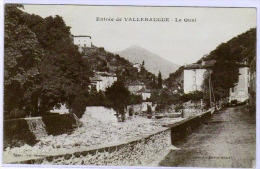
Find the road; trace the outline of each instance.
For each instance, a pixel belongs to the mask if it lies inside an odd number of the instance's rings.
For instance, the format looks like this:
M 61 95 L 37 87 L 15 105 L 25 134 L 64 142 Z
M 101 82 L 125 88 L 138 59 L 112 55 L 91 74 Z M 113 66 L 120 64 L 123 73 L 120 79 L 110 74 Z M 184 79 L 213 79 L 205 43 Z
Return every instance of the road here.
M 255 115 L 250 114 L 246 109 L 245 106 L 240 106 L 234 107 L 227 108 L 221 111 L 217 112 L 209 119 L 192 133 L 183 140 L 175 145 L 174 146 L 178 147 L 178 150 L 171 150 L 168 154 L 159 164 L 159 166 L 186 167 L 203 167 L 226 168 L 249 168 L 253 167 L 255 162 L 256 144 L 256 124 Z

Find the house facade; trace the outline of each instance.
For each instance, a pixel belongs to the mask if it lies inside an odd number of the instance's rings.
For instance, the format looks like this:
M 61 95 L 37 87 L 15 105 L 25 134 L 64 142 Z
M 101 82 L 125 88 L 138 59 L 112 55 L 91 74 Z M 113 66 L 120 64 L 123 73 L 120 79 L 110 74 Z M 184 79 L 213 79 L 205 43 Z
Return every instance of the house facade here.
M 249 68 L 249 92 L 248 90 L 249 94 L 249 107 L 250 111 L 254 112 L 255 114 L 256 110 L 256 55 L 251 62 Z
M 137 94 L 142 96 L 142 100 L 146 100 L 150 98 L 151 96 L 151 91 L 149 89 L 143 88 L 141 89 L 138 91 L 137 90 Z
M 88 47 L 92 47 L 92 43 L 91 36 L 83 35 L 79 35 L 77 36 L 73 36 L 73 40 L 74 44 L 78 46 L 79 48 L 79 52 L 80 52 L 82 53 L 84 49 L 84 48 Z
M 136 63 L 132 65 L 134 66 L 132 67 L 137 68 L 138 72 L 142 71 L 141 70 L 142 65 L 140 63 Z
M 142 100 L 146 100 L 150 98 L 151 96 L 151 91 L 148 89 L 147 89 L 145 84 L 141 82 L 136 82 L 138 81 L 134 82 L 128 85 L 128 89 L 131 93 L 136 95 L 140 95 L 142 96 Z
M 190 93 L 196 91 L 202 91 L 202 87 L 204 78 L 204 75 L 207 70 L 208 69 L 202 68 L 193 68 L 191 69 L 187 68 L 189 69 L 184 69 L 184 93 Z
M 90 79 L 91 81 L 91 87 L 93 87 L 98 91 L 105 91 L 108 87 L 112 86 L 112 85 L 116 80 L 117 82 L 117 76 L 115 74 L 104 72 L 95 72 L 95 76 Z
M 131 93 L 136 94 L 137 94 L 137 92 L 143 88 L 146 88 L 146 85 L 144 83 L 140 82 L 136 82 L 138 81 L 134 82 L 128 85 L 128 89 Z
M 239 78 L 238 82 L 236 86 L 230 89 L 230 92 L 229 101 L 234 100 L 236 100 L 240 102 L 243 102 L 249 98 L 249 94 L 248 90 L 249 86 L 249 68 L 247 67 L 240 67 L 239 70 Z

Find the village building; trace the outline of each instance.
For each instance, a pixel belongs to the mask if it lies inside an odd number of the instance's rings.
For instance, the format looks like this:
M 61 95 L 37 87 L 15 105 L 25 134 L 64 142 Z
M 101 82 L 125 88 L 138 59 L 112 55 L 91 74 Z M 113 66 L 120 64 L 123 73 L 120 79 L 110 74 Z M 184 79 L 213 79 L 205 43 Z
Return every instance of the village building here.
M 208 70 L 205 68 L 201 68 L 200 66 L 196 66 L 190 67 L 186 66 L 184 69 L 184 93 L 190 93 L 196 91 L 202 91 L 202 86 L 204 78 L 204 73 Z
M 142 67 L 143 66 L 139 63 L 136 63 L 132 65 L 134 66 L 132 67 L 137 68 L 138 72 L 140 72 Z
M 91 80 L 91 88 L 93 88 L 93 87 L 98 91 L 105 91 L 108 87 L 112 86 L 112 85 L 116 80 L 117 82 L 117 76 L 115 74 L 106 72 L 95 72 L 94 78 L 93 76 L 90 80 Z
M 146 85 L 145 84 L 141 82 L 136 81 L 128 85 L 128 90 L 133 94 L 137 94 L 137 92 L 143 88 L 146 88 Z
M 256 54 L 255 56 L 249 65 L 249 86 L 248 90 L 249 94 L 249 110 L 253 112 L 257 112 L 255 111 L 256 107 Z
M 146 100 L 150 98 L 151 96 L 151 90 L 144 88 L 140 89 L 138 92 L 137 90 L 137 94 L 142 96 L 142 100 Z
M 81 54 L 84 50 L 84 48 L 91 47 L 92 47 L 92 43 L 91 36 L 83 35 L 76 35 L 78 36 L 73 36 L 73 40 L 74 44 L 78 46 L 79 48 L 79 52 L 81 52 Z
M 145 84 L 141 82 L 137 81 L 134 82 L 128 85 L 128 89 L 131 93 L 136 95 L 140 95 L 142 96 L 142 100 L 146 100 L 150 98 L 151 96 L 151 91 L 148 89 L 147 89 Z
M 206 71 L 207 72 L 211 72 L 211 69 L 214 63 L 215 62 L 210 61 L 207 63 L 203 60 L 199 65 L 198 63 L 194 64 L 187 65 L 184 67 L 183 78 L 183 85 L 184 93 L 190 93 L 196 91 L 203 91 L 202 87 L 204 80 Z M 236 86 L 230 89 L 229 97 L 229 101 L 236 100 L 239 102 L 243 102 L 249 98 L 249 94 L 248 90 L 249 84 L 249 68 L 245 66 L 240 66 L 239 71 L 239 78 L 238 82 Z
M 211 71 L 211 69 L 215 62 L 215 60 L 211 60 L 209 61 L 201 61 L 200 65 L 199 63 L 198 63 L 187 65 L 185 65 L 183 75 L 183 85 L 184 93 L 190 93 L 196 91 L 202 91 L 202 87 L 205 75 L 205 74 L 207 71 Z
M 247 67 L 240 67 L 239 70 L 239 78 L 238 82 L 236 86 L 230 89 L 230 92 L 229 101 L 236 100 L 239 102 L 243 102 L 249 98 L 249 94 L 248 90 L 249 86 L 249 68 Z

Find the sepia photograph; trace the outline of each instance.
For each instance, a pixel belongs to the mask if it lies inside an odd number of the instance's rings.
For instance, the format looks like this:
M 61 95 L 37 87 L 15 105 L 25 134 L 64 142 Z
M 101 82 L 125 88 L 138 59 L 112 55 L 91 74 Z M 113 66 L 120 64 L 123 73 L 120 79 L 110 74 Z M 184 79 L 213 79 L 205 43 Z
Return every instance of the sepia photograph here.
M 5 3 L 4 7 L 3 110 L 3 126 L 2 165 L 20 166 L 26 164 L 31 167 L 36 166 L 111 166 L 176 167 L 233 168 L 254 168 L 256 164 L 256 47 L 257 8 L 248 7 L 196 7 L 152 6 L 101 6 L 78 4 L 27 4 Z

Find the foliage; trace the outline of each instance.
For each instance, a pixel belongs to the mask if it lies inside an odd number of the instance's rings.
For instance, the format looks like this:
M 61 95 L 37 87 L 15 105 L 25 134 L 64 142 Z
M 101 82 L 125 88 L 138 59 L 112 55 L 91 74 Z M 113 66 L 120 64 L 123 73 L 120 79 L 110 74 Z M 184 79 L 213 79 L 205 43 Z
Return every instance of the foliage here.
M 43 123 L 44 121 L 46 132 L 47 130 L 48 135 L 54 135 L 52 136 L 60 135 L 65 133 L 70 134 L 77 125 L 77 121 L 76 120 L 74 116 L 73 118 L 73 114 L 64 114 L 60 115 L 53 115 L 43 116 L 42 119 Z
M 175 108 L 175 112 L 178 112 L 183 109 L 183 104 L 179 104 L 175 105 L 174 110 Z
M 166 79 L 166 83 L 169 89 L 170 87 L 173 90 L 177 90 L 181 93 L 183 93 L 183 66 L 181 67 L 175 72 L 170 74 L 168 78 Z
M 130 94 L 128 104 L 132 105 L 135 104 L 140 104 L 142 101 L 142 97 L 143 96 L 139 95 Z
M 162 87 L 162 76 L 160 71 L 159 70 L 158 77 L 158 89 L 161 89 Z
M 204 61 L 210 61 L 215 60 L 216 62 L 213 67 L 213 71 L 211 75 L 214 92 L 217 100 L 228 96 L 229 92 L 228 93 L 229 88 L 233 87 L 237 83 L 239 74 L 238 71 L 238 67 L 244 65 L 244 61 L 248 65 L 256 55 L 256 28 L 253 28 L 237 36 L 225 43 L 220 44 L 217 48 L 197 61 L 198 64 L 200 64 Z M 183 67 L 181 67 L 175 72 L 170 74 L 166 80 L 168 87 L 175 89 L 179 86 L 183 89 Z M 204 82 L 204 89 L 208 84 L 208 76 Z
M 148 115 L 152 115 L 152 110 L 150 105 L 147 105 L 147 113 Z
M 88 63 L 92 70 L 97 71 L 108 71 L 112 73 L 115 73 L 118 77 L 118 81 L 121 81 L 125 83 L 131 83 L 135 81 L 139 81 L 144 83 L 146 84 L 148 88 L 153 88 L 153 77 L 154 75 L 146 70 L 144 66 L 143 65 L 140 72 L 138 72 L 137 68 L 136 68 L 132 66 L 134 65 L 124 58 L 119 56 L 118 54 L 115 54 L 108 52 L 102 48 L 92 47 L 86 52 L 85 53 L 86 56 L 84 58 Z M 145 64 L 144 61 L 143 64 Z
M 4 120 L 3 123 L 4 126 L 3 131 L 3 147 L 4 149 L 8 147 L 12 148 L 13 147 L 19 147 L 22 145 L 27 144 L 32 146 L 37 143 L 36 137 L 35 137 L 34 133 L 31 132 L 27 122 L 25 119 L 16 119 L 14 120 Z
M 42 18 L 36 15 L 31 15 L 22 11 L 17 8 L 23 6 L 11 4 L 7 4 L 5 7 L 5 47 L 4 62 L 5 68 L 4 105 L 5 112 L 9 112 L 14 109 L 23 109 L 35 115 L 47 112 L 61 103 L 67 103 L 70 107 L 74 103 L 77 96 L 87 96 L 87 90 L 89 82 L 89 77 L 91 73 L 88 68 L 87 62 L 83 60 L 78 50 L 77 46 L 74 45 L 71 38 L 70 27 L 66 26 L 63 20 L 60 16 Z
M 207 76 L 204 81 L 204 86 L 208 86 L 209 77 L 211 78 L 215 99 L 218 100 L 225 98 L 229 96 L 229 89 L 233 87 L 237 84 L 239 77 L 239 67 L 244 65 L 244 63 L 249 64 L 256 54 L 256 29 L 254 28 L 246 32 L 233 38 L 226 43 L 221 44 L 206 57 L 202 59 L 204 60 L 210 60 L 214 59 L 216 62 L 212 69 L 211 77 Z M 202 62 L 201 58 L 198 63 Z
M 157 110 L 156 108 L 157 111 L 166 109 L 168 107 L 173 104 L 176 104 L 180 102 L 180 95 L 176 93 L 174 93 L 170 90 L 166 88 L 164 88 L 159 91 L 157 90 L 153 90 L 151 95 L 151 99 L 152 101 L 157 103 L 157 108 L 156 106 Z
M 127 88 L 126 88 L 122 82 L 118 81 L 116 81 L 112 86 L 107 88 L 105 92 L 105 94 L 108 99 L 111 103 L 112 108 L 117 112 L 117 115 L 124 115 L 124 110 L 125 108 L 128 104 L 129 99 L 130 95 L 130 93 Z
M 129 110 L 129 116 L 133 116 L 134 111 L 133 107 L 130 107 Z
M 182 102 L 186 102 L 191 100 L 192 101 L 201 101 L 199 100 L 203 99 L 203 92 L 201 91 L 195 91 L 190 93 L 184 94 L 181 96 L 181 100 Z

